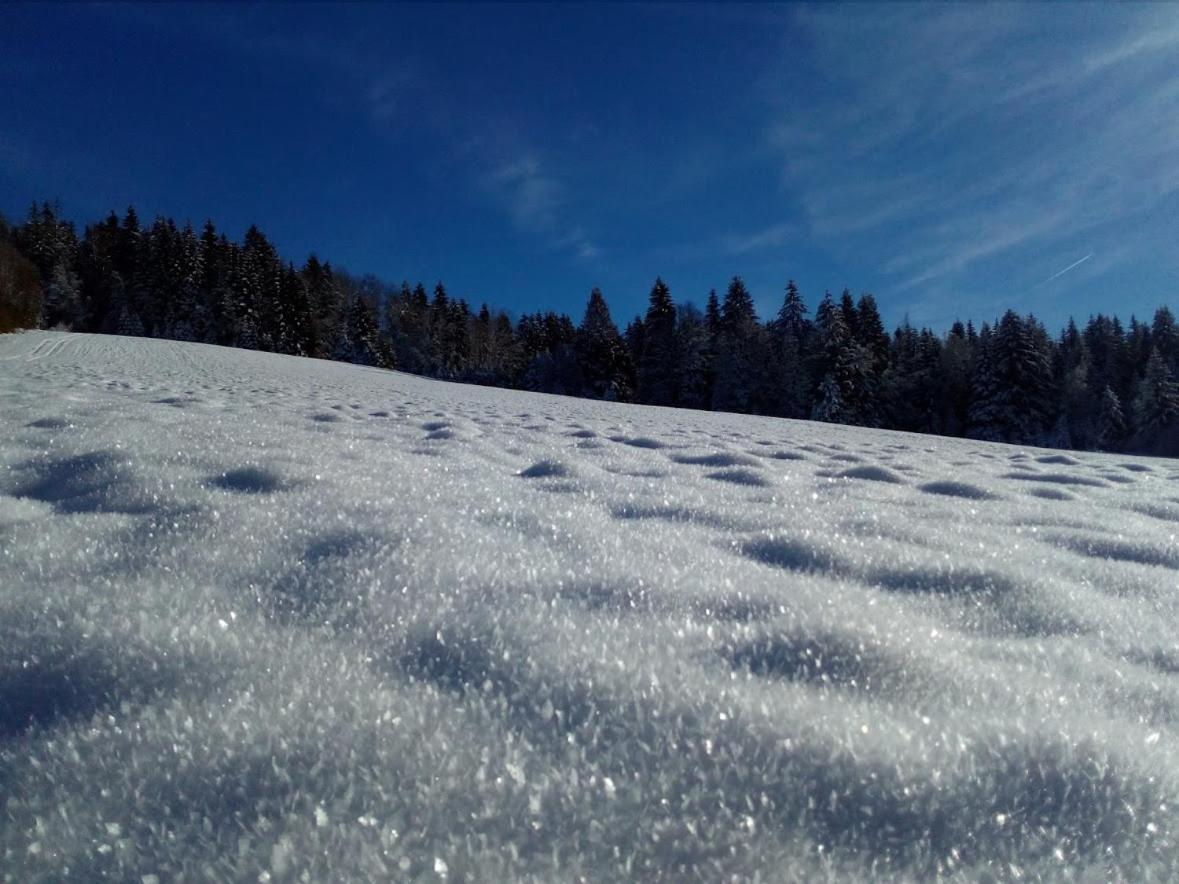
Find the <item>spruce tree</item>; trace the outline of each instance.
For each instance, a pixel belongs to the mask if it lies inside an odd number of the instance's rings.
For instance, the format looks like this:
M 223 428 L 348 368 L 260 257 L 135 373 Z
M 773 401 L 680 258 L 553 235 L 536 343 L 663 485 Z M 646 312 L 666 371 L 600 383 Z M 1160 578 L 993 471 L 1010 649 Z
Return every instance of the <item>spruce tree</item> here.
M 642 348 L 638 366 L 638 397 L 641 402 L 657 405 L 675 405 L 678 397 L 676 370 L 677 360 L 675 332 L 676 328 L 676 310 L 668 287 L 661 278 L 657 278 L 650 293 L 648 310 L 642 324 Z
M 1106 386 L 1102 393 L 1096 425 L 1095 442 L 1097 447 L 1104 450 L 1112 450 L 1117 448 L 1123 440 L 1128 430 L 1121 401 L 1111 387 Z
M 1047 336 L 1032 316 L 1022 319 L 1009 309 L 1000 320 L 983 348 L 979 376 L 975 383 L 976 397 L 971 409 L 971 434 L 978 438 L 1018 443 L 1037 443 L 1045 441 L 1056 419 L 1053 400 L 1051 361 Z
M 33 327 L 37 322 L 40 312 L 41 289 L 40 275 L 35 265 L 22 254 L 17 247 L 6 239 L 0 239 L 0 333 Z
M 44 201 L 40 206 L 31 206 L 25 223 L 14 232 L 14 239 L 21 253 L 37 267 L 42 286 L 40 325 L 47 328 L 59 327 L 72 328 L 81 323 L 82 316 L 78 277 L 75 270 L 78 256 L 78 241 L 72 224 L 60 218 L 58 208 Z
M 679 404 L 685 408 L 707 409 L 711 402 L 712 344 L 705 317 L 692 303 L 679 306 L 676 332 L 678 364 L 677 369 L 679 380 Z
M 599 289 L 595 287 L 590 294 L 582 322 L 577 331 L 575 346 L 587 395 L 595 398 L 626 401 L 630 397 L 629 380 L 629 352 L 611 317 L 608 306 Z
M 513 385 L 517 384 L 522 370 L 519 347 L 511 321 L 507 314 L 501 311 L 495 317 L 493 328 L 493 365 L 498 382 Z
M 1148 359 L 1143 376 L 1138 383 L 1134 406 L 1135 447 L 1148 448 L 1156 437 L 1169 427 L 1179 414 L 1179 389 L 1172 377 L 1171 372 L 1158 349 L 1153 349 Z
M 330 264 L 321 262 L 316 254 L 312 253 L 306 260 L 300 272 L 308 303 L 308 308 L 313 329 L 310 335 L 313 350 L 306 355 L 328 358 L 337 348 L 342 337 L 345 314 L 342 292 L 337 284 Z
M 789 280 L 785 292 L 783 303 L 769 329 L 768 368 L 766 399 L 770 413 L 791 418 L 804 418 L 810 415 L 812 382 L 806 357 L 806 344 L 810 336 L 811 325 L 807 317 L 808 310 L 794 280 Z
M 971 377 L 976 356 L 977 338 L 972 326 L 968 329 L 956 320 L 941 350 L 938 395 L 936 409 L 939 424 L 947 435 L 964 436 L 968 425 L 971 392 Z M 900 428 L 885 414 L 885 427 Z M 889 371 L 885 370 L 886 388 Z
M 861 420 L 866 406 L 867 356 L 855 340 L 846 320 L 847 313 L 827 292 L 816 313 L 817 363 L 820 387 L 812 415 L 817 419 L 835 422 L 855 423 Z
M 704 328 L 707 345 L 705 352 L 704 379 L 704 387 L 702 393 L 702 408 L 710 407 L 715 383 L 716 365 L 722 325 L 720 305 L 716 290 L 711 288 L 706 304 L 704 319 Z
M 642 316 L 635 316 L 628 324 L 623 333 L 623 337 L 631 357 L 631 361 L 635 368 L 635 383 L 636 397 L 642 396 L 639 390 L 638 376 L 645 339 L 645 331 Z M 640 397 L 636 401 L 642 401 Z
M 765 347 L 762 332 L 751 297 L 741 278 L 734 276 L 726 292 L 721 312 L 721 331 L 717 351 L 712 406 L 717 410 L 747 413 L 760 410 L 759 394 L 764 390 L 763 377 Z
M 1153 348 L 1157 349 L 1164 363 L 1173 375 L 1179 374 L 1179 327 L 1171 310 L 1165 306 L 1161 306 L 1156 312 L 1152 320 L 1150 340 Z

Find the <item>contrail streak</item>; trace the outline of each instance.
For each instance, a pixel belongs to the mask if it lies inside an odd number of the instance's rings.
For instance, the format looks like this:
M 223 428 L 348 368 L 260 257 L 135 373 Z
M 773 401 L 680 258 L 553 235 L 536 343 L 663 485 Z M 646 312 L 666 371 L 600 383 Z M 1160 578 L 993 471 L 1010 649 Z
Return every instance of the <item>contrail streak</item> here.
M 1090 253 L 1077 261 L 1054 274 L 1044 281 L 1045 283 L 1050 282 L 1056 279 L 1093 257 L 1094 253 Z

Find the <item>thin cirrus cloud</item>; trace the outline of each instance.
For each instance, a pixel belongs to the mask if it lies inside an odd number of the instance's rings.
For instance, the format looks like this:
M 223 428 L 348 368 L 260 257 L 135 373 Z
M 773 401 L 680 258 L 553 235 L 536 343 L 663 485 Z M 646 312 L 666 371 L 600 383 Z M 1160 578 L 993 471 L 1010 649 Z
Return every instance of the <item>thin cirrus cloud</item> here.
M 1179 188 L 1179 83 L 1173 75 L 1174 48 L 1179 47 L 1179 18 L 1166 6 L 1103 8 L 1071 16 L 1061 7 L 983 6 L 860 8 L 855 16 L 827 7 L 800 9 L 795 22 L 806 38 L 818 82 L 843 100 L 808 105 L 806 126 L 799 126 L 783 112 L 770 128 L 770 140 L 781 153 L 784 185 L 800 205 L 811 236 L 836 248 L 873 257 L 885 290 L 920 301 L 928 289 L 967 288 L 976 274 L 1021 285 L 1043 277 L 1085 238 L 1098 248 L 1144 228 L 1143 248 L 1159 225 L 1158 212 Z
M 723 238 L 724 250 L 728 255 L 742 255 L 761 251 L 768 248 L 777 248 L 788 242 L 794 232 L 794 227 L 786 222 L 769 226 L 763 229 L 744 235 L 728 235 Z
M 539 157 L 533 152 L 526 150 L 496 164 L 482 174 L 482 183 L 485 190 L 508 215 L 516 229 L 522 233 L 540 236 L 552 248 L 567 249 L 581 259 L 590 260 L 600 257 L 603 251 L 588 235 L 582 226 L 567 222 L 568 202 L 564 185 L 554 176 L 546 172 Z

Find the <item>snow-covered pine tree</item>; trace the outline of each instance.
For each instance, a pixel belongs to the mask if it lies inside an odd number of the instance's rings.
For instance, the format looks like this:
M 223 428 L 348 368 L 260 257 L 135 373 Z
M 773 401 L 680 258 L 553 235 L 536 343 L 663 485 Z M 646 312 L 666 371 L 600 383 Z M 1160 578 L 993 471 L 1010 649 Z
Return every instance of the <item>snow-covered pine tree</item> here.
M 445 335 L 446 369 L 449 375 L 462 378 L 468 370 L 470 360 L 470 309 L 465 299 L 451 299 L 445 327 Z
M 493 375 L 491 365 L 492 333 L 493 333 L 491 312 L 485 301 L 472 321 L 470 339 L 470 378 L 478 383 L 490 383 Z
M 1056 418 L 1049 342 L 1043 329 L 1033 317 L 1021 318 L 1009 309 L 999 321 L 982 350 L 979 375 L 975 383 L 976 396 L 971 411 L 971 435 L 978 438 L 1018 443 L 1046 442 Z
M 14 231 L 14 239 L 22 255 L 37 267 L 42 290 L 39 326 L 48 328 L 61 327 L 71 328 L 80 323 L 81 316 L 78 278 L 74 270 L 77 261 L 78 241 L 72 224 L 60 218 L 58 208 L 44 201 L 39 207 L 35 204 L 30 207 L 26 222 Z
M 279 297 L 287 323 L 285 339 L 281 342 L 282 352 L 302 356 L 311 356 L 317 353 L 320 348 L 316 333 L 317 327 L 313 317 L 309 294 L 303 278 L 289 262 L 282 272 L 279 283 Z
M 1120 399 L 1111 387 L 1106 386 L 1103 391 L 1096 423 L 1094 442 L 1098 448 L 1105 450 L 1112 450 L 1117 448 L 1124 439 L 1128 428 L 1126 422 L 1123 408 Z
M 1152 349 L 1143 376 L 1138 383 L 1134 402 L 1133 425 L 1135 433 L 1135 447 L 1147 448 L 1162 431 L 1168 428 L 1179 414 L 1179 390 L 1159 349 Z
M 811 413 L 811 419 L 824 422 L 839 423 L 844 422 L 846 409 L 842 400 L 841 388 L 839 383 L 833 374 L 829 372 L 823 378 L 819 386 L 818 396 Z
M 862 419 L 866 392 L 867 356 L 856 342 L 846 321 L 846 311 L 827 293 L 816 311 L 816 332 L 818 348 L 816 363 L 819 368 L 820 386 L 818 398 L 813 412 L 814 418 L 833 422 L 854 423 Z M 838 396 L 831 395 L 832 388 L 838 390 Z
M 508 315 L 501 311 L 495 315 L 493 327 L 492 348 L 492 362 L 497 378 L 501 383 L 513 384 L 517 382 L 521 368 L 519 350 L 514 328 Z
M 794 280 L 790 279 L 787 284 L 782 305 L 777 316 L 777 324 L 779 333 L 790 336 L 801 343 L 809 333 L 811 324 L 807 316 L 809 311 Z
M 281 296 L 281 282 L 283 266 L 275 248 L 264 234 L 255 224 L 247 230 L 243 240 L 238 274 L 239 286 L 239 314 L 242 318 L 243 327 L 252 326 L 255 332 L 257 348 L 284 353 L 292 336 L 292 319 Z
M 144 325 L 134 305 L 129 298 L 127 289 L 120 277 L 116 274 L 112 296 L 112 331 L 116 334 L 127 336 L 143 336 L 145 332 Z

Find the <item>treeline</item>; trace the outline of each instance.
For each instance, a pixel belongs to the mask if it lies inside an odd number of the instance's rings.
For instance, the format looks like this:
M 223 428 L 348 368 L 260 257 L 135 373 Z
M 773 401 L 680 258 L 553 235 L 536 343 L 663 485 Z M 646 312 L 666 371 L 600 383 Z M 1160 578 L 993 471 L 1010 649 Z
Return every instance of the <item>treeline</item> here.
M 39 326 L 204 342 L 393 368 L 446 379 L 613 400 L 779 416 L 1058 447 L 1179 454 L 1179 328 L 1169 308 L 1160 307 L 1148 323 L 1097 314 L 1079 329 L 1073 321 L 1054 338 L 1035 317 L 1008 311 L 992 324 L 955 323 L 944 336 L 905 323 L 889 334 L 872 295 L 825 294 L 812 314 L 792 281 L 775 318 L 762 323 L 742 279 L 734 277 L 722 297 L 711 291 L 703 309 L 674 301 L 666 284 L 656 279 L 645 315 L 636 317 L 620 332 L 600 291 L 591 292 L 582 321 L 549 311 L 512 318 L 449 296 L 444 286 L 391 285 L 371 276 L 355 277 L 311 255 L 299 268 L 284 260 L 257 226 L 235 243 L 208 221 L 199 232 L 162 217 L 143 227 L 133 209 L 87 226 L 80 237 L 53 206 L 32 206 L 25 222 L 11 227 L 0 218 L 0 329 Z

